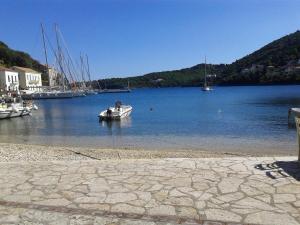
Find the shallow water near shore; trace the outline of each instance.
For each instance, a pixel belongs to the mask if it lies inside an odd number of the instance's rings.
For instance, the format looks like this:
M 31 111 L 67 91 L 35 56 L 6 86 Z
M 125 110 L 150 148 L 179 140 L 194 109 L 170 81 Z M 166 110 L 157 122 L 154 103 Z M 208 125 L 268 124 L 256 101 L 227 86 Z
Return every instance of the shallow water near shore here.
M 85 147 L 149 149 L 181 149 L 240 152 L 281 153 L 296 154 L 297 150 L 296 130 L 287 126 L 287 112 L 290 107 L 300 107 L 300 86 L 291 85 L 289 86 L 262 86 L 228 87 L 217 87 L 211 92 L 202 92 L 200 88 L 176 88 L 138 89 L 130 93 L 107 94 L 88 96 L 83 98 L 44 100 L 35 101 L 40 109 L 31 116 L 0 121 L 0 141 L 5 142 L 76 146 Z M 99 121 L 97 116 L 100 111 L 114 104 L 118 100 L 133 106 L 133 113 L 129 118 L 109 123 Z

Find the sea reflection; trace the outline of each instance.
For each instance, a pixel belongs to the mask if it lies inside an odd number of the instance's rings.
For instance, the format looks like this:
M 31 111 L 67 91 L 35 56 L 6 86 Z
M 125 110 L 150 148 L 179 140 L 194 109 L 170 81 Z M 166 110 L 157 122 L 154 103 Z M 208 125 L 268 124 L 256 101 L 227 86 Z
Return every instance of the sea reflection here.
M 131 117 L 127 117 L 119 120 L 99 120 L 100 126 L 107 129 L 107 134 L 112 135 L 117 135 L 121 136 L 122 135 L 125 128 L 130 128 L 132 125 Z
M 26 134 L 30 135 L 33 131 L 32 123 L 36 122 L 35 121 L 33 117 L 29 116 L 25 116 L 25 117 L 14 118 L 3 120 L 1 120 L 0 126 L 1 134 L 7 134 L 22 135 Z

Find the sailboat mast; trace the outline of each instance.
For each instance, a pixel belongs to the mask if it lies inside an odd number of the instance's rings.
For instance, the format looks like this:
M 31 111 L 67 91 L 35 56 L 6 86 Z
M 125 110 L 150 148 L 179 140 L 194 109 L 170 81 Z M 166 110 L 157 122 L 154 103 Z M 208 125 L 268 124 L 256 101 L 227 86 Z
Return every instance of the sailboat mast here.
M 70 67 L 70 59 L 68 59 L 66 65 L 67 63 L 67 68 L 68 72 L 73 84 L 74 89 L 76 90 L 77 88 L 76 81 L 74 77 L 73 78 L 72 73 Z M 71 88 L 72 90 L 72 85 Z
M 65 76 L 64 71 L 62 65 L 62 56 L 61 49 L 59 41 L 58 32 L 57 24 L 55 24 L 55 28 L 56 38 L 58 53 L 58 63 L 60 67 L 62 78 L 62 83 L 64 92 L 65 90 Z
M 206 55 L 205 58 L 205 64 L 204 71 L 205 69 L 204 73 L 205 71 L 204 83 L 205 88 L 207 85 L 207 83 L 206 72 L 207 74 L 206 69 Z
M 47 50 L 45 40 L 45 34 L 43 24 L 41 23 L 42 38 L 43 42 L 44 51 L 46 64 L 46 73 L 48 76 L 49 77 L 48 61 L 47 52 Z
M 86 83 L 84 75 L 84 63 L 83 58 L 81 53 L 80 52 L 80 56 L 81 68 L 82 80 L 83 84 L 83 88 L 86 88 Z
M 86 58 L 87 68 L 87 72 L 90 83 L 90 87 L 91 85 L 91 78 L 90 74 L 89 61 L 87 54 L 86 53 Z
M 102 88 L 100 84 L 98 78 L 97 80 L 97 83 L 98 85 L 100 91 Z

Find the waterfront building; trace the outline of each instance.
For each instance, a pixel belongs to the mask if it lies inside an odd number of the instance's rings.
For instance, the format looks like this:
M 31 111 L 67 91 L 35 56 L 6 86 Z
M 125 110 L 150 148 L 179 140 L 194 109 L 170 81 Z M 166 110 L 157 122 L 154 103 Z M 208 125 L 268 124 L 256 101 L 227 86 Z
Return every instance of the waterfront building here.
M 17 91 L 19 88 L 19 81 L 18 72 L 15 71 L 11 69 L 0 66 L 0 87 L 1 91 Z
M 58 71 L 53 67 L 48 67 L 48 74 L 47 72 L 48 76 L 49 86 L 52 87 L 59 86 L 59 81 L 60 77 Z
M 40 90 L 38 89 L 42 88 L 42 84 L 41 73 L 34 70 L 30 68 L 20 67 L 15 66 L 11 68 L 13 69 L 13 70 L 18 72 L 19 76 L 19 79 L 20 89 L 36 90 Z

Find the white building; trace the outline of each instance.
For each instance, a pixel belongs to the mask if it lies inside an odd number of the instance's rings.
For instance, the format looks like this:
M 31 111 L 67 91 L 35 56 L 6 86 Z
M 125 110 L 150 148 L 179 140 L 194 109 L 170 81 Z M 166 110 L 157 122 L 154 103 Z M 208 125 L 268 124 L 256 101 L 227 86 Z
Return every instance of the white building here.
M 53 67 L 48 67 L 48 75 L 49 85 L 50 87 L 54 87 L 59 85 L 59 74 L 57 70 Z
M 13 69 L 14 70 L 18 72 L 19 76 L 20 89 L 37 90 L 42 87 L 42 84 L 41 73 L 36 71 L 29 68 L 21 67 L 14 66 Z
M 19 83 L 18 72 L 15 71 L 7 68 L 3 67 L 0 66 L 0 89 L 3 91 L 17 91 L 19 88 Z

